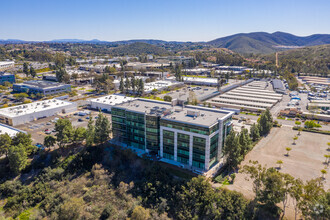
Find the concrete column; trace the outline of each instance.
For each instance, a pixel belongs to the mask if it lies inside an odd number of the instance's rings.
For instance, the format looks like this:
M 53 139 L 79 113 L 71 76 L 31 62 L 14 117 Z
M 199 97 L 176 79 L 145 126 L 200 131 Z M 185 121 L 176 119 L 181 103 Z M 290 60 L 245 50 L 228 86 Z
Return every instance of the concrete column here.
M 174 161 L 177 161 L 177 133 L 175 130 L 174 135 Z
M 160 157 L 163 157 L 163 128 L 160 128 Z
M 207 170 L 209 169 L 210 155 L 210 137 L 208 137 L 206 138 L 205 151 L 205 169 Z
M 190 136 L 189 143 L 189 166 L 192 166 L 193 156 L 193 135 L 188 135 Z

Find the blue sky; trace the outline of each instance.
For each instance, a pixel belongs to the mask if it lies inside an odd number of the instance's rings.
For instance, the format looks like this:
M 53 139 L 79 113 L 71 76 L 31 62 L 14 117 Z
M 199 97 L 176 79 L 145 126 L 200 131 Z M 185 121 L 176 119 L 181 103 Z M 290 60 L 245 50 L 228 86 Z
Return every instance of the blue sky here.
M 1 11 L 0 16 L 0 39 L 46 40 L 59 39 L 95 39 L 111 41 L 134 39 L 155 39 L 185 41 L 208 41 L 216 38 L 238 33 L 262 31 L 269 32 L 282 31 L 304 36 L 316 33 L 330 34 L 330 0 L 324 0 L 189 0 L 119 0 L 115 1 L 107 0 L 0 0 Z

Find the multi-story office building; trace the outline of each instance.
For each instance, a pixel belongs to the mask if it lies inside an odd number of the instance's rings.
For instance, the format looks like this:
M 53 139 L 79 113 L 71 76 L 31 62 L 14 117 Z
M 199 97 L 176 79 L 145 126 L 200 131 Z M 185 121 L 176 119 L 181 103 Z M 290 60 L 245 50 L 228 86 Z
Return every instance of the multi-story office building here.
M 15 83 L 15 75 L 13 74 L 0 72 L 0 85 L 2 85 L 6 82 L 8 82 L 12 84 Z
M 39 93 L 45 95 L 51 95 L 60 93 L 65 92 L 70 92 L 71 90 L 71 85 L 67 84 L 63 84 L 55 82 L 40 80 L 33 80 L 29 81 L 25 81 L 24 83 L 14 84 L 13 87 L 13 91 L 16 92 L 37 93 Z
M 207 171 L 217 164 L 223 159 L 222 150 L 225 138 L 231 128 L 231 123 L 233 112 L 194 106 L 176 106 L 177 99 L 171 103 L 159 101 L 142 99 L 135 99 L 135 100 L 120 104 L 112 107 L 112 128 L 114 140 L 126 146 L 144 151 L 151 154 L 155 154 L 161 157 L 163 161 L 194 170 Z

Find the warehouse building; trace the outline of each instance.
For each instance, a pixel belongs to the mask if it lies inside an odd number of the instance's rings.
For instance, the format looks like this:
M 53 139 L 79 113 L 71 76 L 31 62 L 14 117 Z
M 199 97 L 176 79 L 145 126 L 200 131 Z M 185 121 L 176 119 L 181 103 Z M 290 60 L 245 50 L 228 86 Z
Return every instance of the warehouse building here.
M 26 132 L 15 128 L 7 125 L 3 124 L 0 123 L 0 135 L 5 134 L 7 133 L 10 137 L 14 137 L 15 136 L 19 133 L 26 133 Z
M 267 89 L 269 83 L 262 81 L 255 81 L 246 85 L 234 89 L 217 97 L 212 98 L 207 101 L 211 106 L 220 107 L 252 111 L 265 111 L 267 108 L 270 109 L 275 105 L 282 100 L 282 95 L 274 92 Z
M 14 67 L 15 63 L 14 61 L 0 61 L 0 72 L 3 71 L 10 69 Z
M 183 82 L 174 81 L 168 80 L 160 80 L 158 81 L 147 83 L 144 84 L 144 91 L 145 93 L 149 93 L 156 89 L 158 91 L 159 91 L 165 90 L 171 87 L 182 86 L 183 84 Z
M 51 95 L 66 92 L 71 92 L 71 85 L 67 84 L 63 84 L 55 82 L 40 80 L 30 80 L 32 81 L 27 81 L 23 83 L 15 84 L 13 86 L 13 91 L 16 92 L 35 93 L 35 94 L 39 93 L 45 95 Z
M 278 79 L 273 79 L 271 83 L 272 83 L 273 87 L 273 90 L 278 93 L 282 94 L 286 94 L 286 90 L 282 81 Z
M 219 166 L 223 161 L 223 157 L 222 150 L 225 138 L 228 134 L 232 127 L 232 118 L 233 112 L 194 106 L 176 106 L 178 100 L 173 100 L 172 103 L 143 99 L 135 99 L 135 100 L 112 107 L 112 121 L 113 141 L 123 146 L 129 147 L 145 153 L 155 154 L 161 157 L 164 162 L 169 163 L 189 169 L 204 172 Z
M 14 126 L 47 117 L 55 115 L 59 113 L 69 113 L 77 110 L 77 107 L 75 103 L 65 101 L 56 99 L 51 99 L 49 100 L 45 100 L 11 107 L 0 109 L 0 123 L 8 124 L 9 125 Z
M 218 79 L 216 78 L 210 78 L 194 77 L 183 77 L 183 79 L 184 83 L 189 84 L 195 85 L 210 86 L 217 86 L 218 84 Z
M 15 83 L 15 75 L 13 74 L 8 73 L 0 72 L 0 85 L 4 85 L 5 82 L 8 82 L 12 84 Z
M 330 100 L 312 100 L 310 101 L 312 102 L 308 103 L 307 108 L 308 110 L 312 110 L 319 109 L 326 111 L 330 109 Z
M 93 109 L 101 110 L 104 111 L 111 112 L 111 108 L 116 105 L 124 103 L 130 101 L 134 100 L 134 98 L 125 96 L 123 95 L 113 94 L 115 95 L 109 95 L 93 99 L 90 100 L 90 107 Z

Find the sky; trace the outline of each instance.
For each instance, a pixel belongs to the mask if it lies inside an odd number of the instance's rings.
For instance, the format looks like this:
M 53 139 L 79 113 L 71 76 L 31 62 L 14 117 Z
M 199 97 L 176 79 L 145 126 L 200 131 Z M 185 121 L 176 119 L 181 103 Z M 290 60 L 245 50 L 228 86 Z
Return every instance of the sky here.
M 0 0 L 0 39 L 17 39 L 33 41 L 43 41 L 57 39 L 82 39 L 87 40 L 96 39 L 108 41 L 114 41 L 136 39 L 155 39 L 171 41 L 207 41 L 238 33 L 257 32 L 261 31 L 270 33 L 278 31 L 286 32 L 301 36 L 305 36 L 313 34 L 330 34 L 330 0 L 324 0 L 134 0 L 40 0 Z

